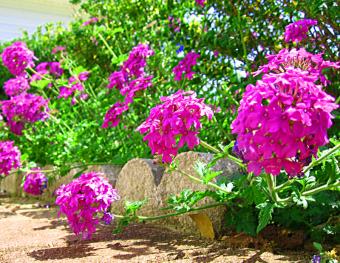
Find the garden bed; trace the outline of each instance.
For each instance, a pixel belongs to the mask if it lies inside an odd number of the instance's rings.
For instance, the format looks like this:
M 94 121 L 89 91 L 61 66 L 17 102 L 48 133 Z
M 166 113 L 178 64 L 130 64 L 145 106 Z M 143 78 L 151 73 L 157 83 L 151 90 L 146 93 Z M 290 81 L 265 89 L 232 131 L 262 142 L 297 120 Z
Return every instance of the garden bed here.
M 272 242 L 261 243 L 256 244 L 249 242 L 250 237 L 239 235 L 223 237 L 218 240 L 212 241 L 178 233 L 161 227 L 148 224 L 132 224 L 123 233 L 112 235 L 113 226 L 101 226 L 91 240 L 80 240 L 70 232 L 65 219 L 56 219 L 56 212 L 54 208 L 39 207 L 38 203 L 21 199 L 10 199 L 2 198 L 0 208 L 0 230 L 2 234 L 0 240 L 0 262 L 41 262 L 45 261 L 52 262 L 308 262 L 313 252 L 294 250 L 280 250 L 276 247 L 271 246 Z M 253 246 L 260 246 L 256 248 L 243 247 L 247 244 Z

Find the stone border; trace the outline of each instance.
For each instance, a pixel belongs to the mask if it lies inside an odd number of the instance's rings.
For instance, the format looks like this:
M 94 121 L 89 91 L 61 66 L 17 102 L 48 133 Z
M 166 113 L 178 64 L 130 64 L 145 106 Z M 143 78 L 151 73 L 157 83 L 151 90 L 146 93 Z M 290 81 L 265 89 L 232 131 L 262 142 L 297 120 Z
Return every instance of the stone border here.
M 126 163 L 123 167 L 112 165 L 107 165 L 89 166 L 86 171 L 95 171 L 103 173 L 117 190 L 122 199 L 112 205 L 112 210 L 118 213 L 122 213 L 124 209 L 124 203 L 126 200 L 131 201 L 138 201 L 146 198 L 147 202 L 140 211 L 140 214 L 150 216 L 167 213 L 166 209 L 162 211 L 159 209 L 167 206 L 167 200 L 170 194 L 178 194 L 185 189 L 190 189 L 196 191 L 205 191 L 207 187 L 192 181 L 178 172 L 174 172 L 170 175 L 165 173 L 164 168 L 153 160 L 135 158 Z M 197 160 L 206 163 L 212 160 L 213 155 L 208 153 L 186 152 L 178 155 L 175 160 L 179 165 L 180 169 L 195 176 L 197 176 L 193 166 Z M 171 228 L 194 234 L 199 234 L 196 225 L 188 215 L 169 218 L 157 222 Z M 0 184 L 0 191 L 5 190 L 13 196 L 22 196 L 21 186 L 22 175 L 16 173 L 2 180 Z M 42 196 L 36 199 L 45 202 L 53 202 L 54 198 L 54 191 L 62 184 L 69 183 L 80 169 L 73 169 L 67 176 L 56 178 L 55 182 L 51 184 Z M 220 232 L 226 208 L 221 206 L 204 211 L 208 216 L 212 222 L 216 234 Z M 226 158 L 217 162 L 213 169 L 224 171 L 220 177 L 226 177 L 231 178 L 238 174 L 238 166 Z M 215 201 L 206 199 L 200 202 L 199 205 L 206 205 Z M 213 180 L 218 180 L 218 177 Z

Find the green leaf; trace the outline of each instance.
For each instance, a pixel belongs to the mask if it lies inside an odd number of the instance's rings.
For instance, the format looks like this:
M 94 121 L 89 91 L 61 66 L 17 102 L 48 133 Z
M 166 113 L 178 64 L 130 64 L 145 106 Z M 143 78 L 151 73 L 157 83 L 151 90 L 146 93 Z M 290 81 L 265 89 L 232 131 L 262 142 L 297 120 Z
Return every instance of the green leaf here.
M 323 248 L 321 244 L 316 242 L 313 242 L 313 246 L 320 252 L 324 251 L 323 250 Z
M 267 226 L 272 218 L 272 214 L 274 209 L 274 204 L 270 203 L 264 203 L 257 206 L 260 210 L 259 217 L 259 224 L 258 224 L 256 232 L 258 233 Z
M 200 177 L 202 177 L 204 183 L 206 184 L 218 176 L 223 172 L 221 171 L 214 171 L 206 164 L 200 161 L 197 161 L 195 164 L 194 168 Z
M 35 87 L 40 90 L 44 89 L 51 81 L 49 80 L 44 79 L 40 80 L 34 81 L 29 84 L 34 87 Z
M 125 204 L 125 214 L 131 215 L 135 215 L 138 210 L 146 203 L 147 199 L 143 199 L 145 200 L 133 201 L 134 202 L 129 201 L 126 201 Z
M 112 58 L 111 63 L 114 64 L 119 64 L 124 61 L 128 58 L 128 55 L 127 54 L 123 54 L 121 55 L 116 58 Z

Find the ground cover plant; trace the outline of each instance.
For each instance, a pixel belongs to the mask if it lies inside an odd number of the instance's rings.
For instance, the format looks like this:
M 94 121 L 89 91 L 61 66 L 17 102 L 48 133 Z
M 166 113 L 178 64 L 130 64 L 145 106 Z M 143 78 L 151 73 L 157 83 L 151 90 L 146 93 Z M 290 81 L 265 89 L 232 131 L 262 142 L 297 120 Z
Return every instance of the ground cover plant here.
M 229 230 L 257 235 L 270 223 L 293 229 L 304 229 L 312 241 L 338 243 L 339 224 L 331 218 L 338 218 L 339 196 L 339 142 L 338 123 L 339 81 L 337 3 L 325 1 L 306 1 L 282 3 L 276 0 L 265 3 L 249 1 L 168 1 L 164 3 L 145 0 L 134 3 L 127 1 L 104 1 L 99 5 L 96 0 L 76 1 L 88 15 L 88 19 L 78 18 L 66 28 L 53 24 L 47 25 L 31 35 L 1 45 L 1 97 L 0 134 L 0 173 L 3 178 L 18 169 L 25 173 L 23 185 L 24 191 L 33 195 L 40 195 L 57 174 L 66 175 L 74 166 L 84 168 L 92 164 L 122 164 L 135 157 L 153 157 L 167 168 L 170 177 L 173 170 L 215 190 L 198 191 L 186 190 L 179 195 L 169 197 L 168 212 L 152 218 L 137 214 L 144 201 L 134 200 L 126 204 L 126 213 L 120 216 L 109 210 L 111 203 L 119 199 L 119 194 L 97 173 L 77 174 L 74 181 L 60 188 L 56 193 L 60 211 L 66 215 L 74 232 L 89 239 L 100 221 L 111 223 L 115 217 L 120 230 L 130 223 L 157 219 L 205 209 L 196 204 L 207 197 L 216 201 L 211 206 L 229 206 L 225 224 Z M 212 152 L 215 156 L 209 164 L 196 163 L 196 174 L 188 174 L 180 170 L 173 159 L 180 151 L 192 150 Z M 213 182 L 221 173 L 212 170 L 213 165 L 221 158 L 228 158 L 239 166 L 239 176 L 231 181 L 221 180 Z M 52 170 L 42 170 L 45 165 L 54 166 Z

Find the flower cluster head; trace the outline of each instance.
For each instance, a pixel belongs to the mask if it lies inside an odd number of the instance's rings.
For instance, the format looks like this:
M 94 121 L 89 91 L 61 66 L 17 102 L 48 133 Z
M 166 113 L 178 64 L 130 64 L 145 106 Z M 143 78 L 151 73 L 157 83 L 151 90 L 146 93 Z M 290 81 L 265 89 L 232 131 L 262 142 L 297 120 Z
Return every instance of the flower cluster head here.
M 37 73 L 36 73 L 31 77 L 31 81 L 41 80 L 44 76 L 48 74 L 53 77 L 58 78 L 62 75 L 64 71 L 63 70 L 59 62 L 43 62 L 39 64 L 38 64 L 35 69 Z
M 170 16 L 168 17 L 169 27 L 170 28 L 171 28 L 175 31 L 173 32 L 178 32 L 180 31 L 181 21 L 179 18 L 175 19 L 174 17 Z
M 0 176 L 5 176 L 9 174 L 12 169 L 16 169 L 20 167 L 21 166 L 20 157 L 21 159 L 21 154 L 18 148 L 15 146 L 13 141 L 0 141 Z
M 63 52 L 67 49 L 63 46 L 57 46 L 53 48 L 51 52 L 51 54 L 57 54 L 59 52 Z
M 289 41 L 296 42 L 300 42 L 304 39 L 307 38 L 307 34 L 310 27 L 316 25 L 317 25 L 318 21 L 317 20 L 309 19 L 302 19 L 297 21 L 286 26 L 285 30 L 284 37 L 285 42 L 291 42 Z
M 108 224 L 109 220 L 107 214 L 111 204 L 115 201 L 119 200 L 119 197 L 116 191 L 105 178 L 101 177 L 101 174 L 95 172 L 83 173 L 80 177 L 79 177 L 66 185 L 62 185 L 56 192 L 57 197 L 56 199 L 56 203 L 60 208 L 59 214 L 61 213 L 65 214 L 71 227 L 75 234 L 81 234 L 84 239 L 91 238 L 92 234 L 94 233 L 99 222 L 99 215 L 103 215 L 103 221 Z
M 90 73 L 86 71 L 79 73 L 77 76 L 73 76 L 69 78 L 68 82 L 68 86 L 61 86 L 59 89 L 59 94 L 58 98 L 68 98 L 72 96 L 72 102 L 71 100 L 72 105 L 76 104 L 77 100 L 78 99 L 82 100 L 86 100 L 88 98 L 88 94 L 85 92 L 85 88 L 83 84 L 88 78 L 90 74 Z
M 93 17 L 88 20 L 84 22 L 83 22 L 82 26 L 86 26 L 97 23 L 99 20 L 97 17 Z
M 48 103 L 49 101 L 40 96 L 26 93 L 21 94 L 13 97 L 9 100 L 5 100 L 1 102 L 2 106 L 2 111 L 7 120 L 7 124 L 10 128 L 10 129 L 14 134 L 21 135 L 26 123 L 33 123 L 39 121 L 43 121 L 48 118 L 48 110 L 49 112 Z
M 12 45 L 5 48 L 1 56 L 2 56 L 2 60 L 3 64 L 7 67 L 11 74 L 18 76 L 24 74 L 26 68 L 35 66 L 34 65 L 34 61 L 32 60 L 36 59 L 33 52 L 27 48 L 26 44 L 22 42 L 16 42 L 12 44 Z
M 144 138 L 144 141 L 148 141 L 148 144 L 152 151 L 152 154 L 157 154 L 162 155 L 163 162 L 170 163 L 173 157 L 177 155 L 179 148 L 183 147 L 186 143 L 190 149 L 199 144 L 199 140 L 198 136 L 201 125 L 200 121 L 203 116 L 207 116 L 209 120 L 213 117 L 213 112 L 211 108 L 204 103 L 204 99 L 196 98 L 196 93 L 192 91 L 187 92 L 180 90 L 173 95 L 166 97 L 161 97 L 162 104 L 152 108 L 149 117 L 137 129 L 141 134 L 148 133 Z
M 322 72 L 324 68 L 332 68 L 339 69 L 340 67 L 339 62 L 334 62 L 323 60 L 322 54 L 314 54 L 310 53 L 303 48 L 298 49 L 293 49 L 289 50 L 287 49 L 283 49 L 277 54 L 267 55 L 268 63 L 264 65 L 259 67 L 257 71 L 253 73 L 254 76 L 258 75 L 262 73 L 270 73 L 268 72 L 276 73 L 280 73 L 292 68 L 297 68 L 309 72 L 309 74 L 315 75 L 321 82 L 323 85 L 327 85 L 329 82 L 325 76 Z
M 24 191 L 29 194 L 34 195 L 40 195 L 42 194 L 44 189 L 47 188 L 47 181 L 48 181 L 45 175 L 41 171 L 39 168 L 34 168 L 31 172 L 26 174 L 24 183 L 23 188 Z
M 200 55 L 194 52 L 189 52 L 178 64 L 178 65 L 174 67 L 173 72 L 175 75 L 175 80 L 178 81 L 182 80 L 183 74 L 185 74 L 184 78 L 185 77 L 190 80 L 192 79 L 195 72 L 193 72 L 191 68 L 195 65 L 197 64 L 197 60 L 200 56 Z
M 298 68 L 289 68 L 285 72 L 265 74 L 255 85 L 248 85 L 245 92 L 238 111 L 238 115 L 232 124 L 232 132 L 237 134 L 237 151 L 248 165 L 248 171 L 258 175 L 264 170 L 273 175 L 278 175 L 283 168 L 289 176 L 301 175 L 302 168 L 310 162 L 312 155 L 316 156 L 318 148 L 328 143 L 327 129 L 331 127 L 332 111 L 337 108 L 333 97 L 324 92 L 321 85 L 316 84 L 318 77 Z
M 4 84 L 4 90 L 7 96 L 11 97 L 19 95 L 22 93 L 25 93 L 30 87 L 30 86 L 26 77 L 22 76 L 17 76 L 17 77 L 7 80 Z
M 115 104 L 111 106 L 109 110 L 106 112 L 103 124 L 102 123 L 102 128 L 116 127 L 119 124 L 120 120 L 119 116 L 123 114 L 122 113 L 127 111 L 129 108 L 127 104 L 120 102 L 116 102 Z
M 153 76 L 147 76 L 145 72 L 145 68 L 147 64 L 146 59 L 151 56 L 154 55 L 154 51 L 150 49 L 148 45 L 144 44 L 140 44 L 135 47 L 131 51 L 127 60 L 123 64 L 120 70 L 112 73 L 109 77 L 109 83 L 107 87 L 110 89 L 115 88 L 119 90 L 121 95 L 124 96 L 124 101 L 115 103 L 107 112 L 104 118 L 103 128 L 113 127 L 118 125 L 120 120 L 119 117 L 121 114 L 129 109 L 129 104 L 133 103 L 133 100 L 137 93 L 146 89 L 152 86 L 152 80 Z
M 205 3 L 206 5 L 206 0 L 196 0 L 196 3 L 202 7 L 204 7 Z

